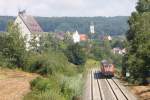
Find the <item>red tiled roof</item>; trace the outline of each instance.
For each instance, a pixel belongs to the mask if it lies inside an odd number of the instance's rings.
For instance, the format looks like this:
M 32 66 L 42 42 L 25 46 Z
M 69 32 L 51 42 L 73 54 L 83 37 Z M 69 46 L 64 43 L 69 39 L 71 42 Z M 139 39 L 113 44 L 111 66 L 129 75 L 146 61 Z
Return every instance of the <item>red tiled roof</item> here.
M 40 26 L 36 20 L 35 20 L 33 16 L 23 14 L 19 14 L 19 16 L 23 21 L 27 27 L 30 31 L 31 33 L 38 32 L 43 32 L 42 28 Z
M 88 38 L 88 36 L 84 34 L 80 34 L 80 40 L 82 41 L 86 41 Z

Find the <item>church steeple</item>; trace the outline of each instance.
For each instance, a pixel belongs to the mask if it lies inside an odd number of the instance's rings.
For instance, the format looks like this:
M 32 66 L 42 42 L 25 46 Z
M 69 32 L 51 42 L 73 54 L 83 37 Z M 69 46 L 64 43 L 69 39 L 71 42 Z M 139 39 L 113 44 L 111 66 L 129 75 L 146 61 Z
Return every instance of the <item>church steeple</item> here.
M 90 32 L 91 34 L 95 34 L 95 32 L 94 23 L 92 21 L 90 27 Z

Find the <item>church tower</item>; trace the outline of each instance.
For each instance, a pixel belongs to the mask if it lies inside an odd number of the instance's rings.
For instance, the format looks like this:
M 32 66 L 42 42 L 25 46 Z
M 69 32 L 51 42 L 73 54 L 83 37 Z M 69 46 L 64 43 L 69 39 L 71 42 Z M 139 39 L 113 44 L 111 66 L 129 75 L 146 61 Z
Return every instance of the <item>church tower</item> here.
M 92 21 L 90 27 L 90 32 L 91 34 L 95 34 L 95 32 L 94 23 Z

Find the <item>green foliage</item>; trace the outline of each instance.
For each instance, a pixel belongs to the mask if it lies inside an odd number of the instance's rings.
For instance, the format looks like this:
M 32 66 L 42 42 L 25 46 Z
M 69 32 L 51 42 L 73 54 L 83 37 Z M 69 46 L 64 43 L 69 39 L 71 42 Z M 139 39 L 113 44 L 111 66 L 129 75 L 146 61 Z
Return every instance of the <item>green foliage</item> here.
M 150 12 L 150 0 L 139 0 L 138 4 L 136 8 L 139 13 L 148 12 Z
M 28 49 L 31 51 L 37 52 L 41 50 L 39 50 L 40 42 L 40 34 L 45 34 L 43 33 L 32 33 L 30 38 L 32 38 L 28 41 L 26 41 L 30 44 L 29 45 Z
M 92 22 L 96 25 L 95 26 L 96 31 L 98 34 L 109 33 L 112 35 L 123 34 L 127 31 L 128 27 L 127 23 L 126 22 L 128 19 L 128 17 L 107 17 L 109 18 L 105 17 L 90 17 L 92 18 L 86 17 L 62 17 L 58 18 L 60 17 L 46 18 L 40 18 L 38 17 L 37 19 L 40 24 L 45 31 L 50 32 L 48 31 L 57 32 L 66 32 L 68 31 L 73 32 L 77 30 L 82 33 L 87 33 L 85 34 L 89 33 L 89 27 L 91 22 Z
M 12 68 L 13 65 L 8 61 L 6 57 L 4 57 L 1 53 L 0 55 L 0 66 L 3 67 L 7 67 Z
M 36 80 L 31 81 L 31 84 L 32 90 L 40 91 L 44 91 L 43 92 L 51 90 L 55 90 L 55 92 L 59 92 L 59 87 L 58 89 L 59 85 L 54 77 L 52 79 L 52 77 L 48 79 L 46 78 L 39 77 L 35 79 Z
M 126 66 L 124 65 L 128 66 L 128 69 L 131 75 L 130 80 L 135 83 L 140 84 L 146 83 L 146 79 L 149 75 L 147 74 L 150 73 L 150 62 L 149 64 L 150 55 L 149 57 L 150 53 L 149 49 L 150 47 L 150 27 L 150 11 L 149 9 L 150 5 L 150 1 L 148 0 L 141 0 L 138 2 L 137 11 L 137 12 L 132 14 L 132 15 L 129 21 L 130 29 L 127 34 L 128 44 L 128 51 L 124 59 L 124 64 L 122 65 Z
M 61 52 L 57 52 L 49 50 L 49 51 L 41 53 L 42 54 L 36 53 L 32 53 L 27 56 L 29 56 L 26 63 L 26 70 L 33 72 L 36 72 L 43 75 L 54 74 L 58 72 L 60 72 L 58 73 L 62 72 L 67 75 L 72 75 L 76 73 L 76 69 L 74 65 L 69 63 L 67 60 L 66 56 L 62 53 Z
M 94 47 L 91 52 L 92 52 L 95 59 L 100 61 L 101 60 L 106 57 L 106 54 L 104 53 L 104 49 L 103 51 L 100 47 Z
M 11 22 L 11 23 L 8 24 L 8 31 L 6 34 L 0 35 L 0 40 L 2 41 L 0 47 L 0 65 L 2 66 L 13 67 L 15 66 L 20 68 L 26 71 L 32 72 L 39 73 L 41 76 L 31 82 L 31 87 L 32 91 L 28 94 L 26 95 L 24 99 L 27 100 L 69 100 L 73 98 L 74 96 L 78 96 L 81 94 L 82 86 L 82 75 L 77 75 L 79 74 L 81 69 L 79 68 L 75 65 L 69 62 L 63 51 L 65 50 L 70 43 L 66 43 L 71 40 L 69 39 L 70 40 L 67 39 L 63 41 L 61 41 L 53 34 L 48 34 L 42 37 L 41 37 L 40 41 L 35 41 L 37 37 L 33 37 L 33 38 L 30 42 L 30 46 L 34 47 L 26 51 L 26 46 L 24 42 L 25 40 L 19 31 L 18 27 Z M 80 46 L 79 45 L 75 47 L 77 52 L 73 52 L 77 58 L 76 58 L 81 65 L 85 62 L 84 55 L 84 54 Z M 39 42 L 40 46 L 36 46 Z M 37 52 L 38 49 L 41 52 Z
M 92 45 L 90 49 L 91 49 L 91 53 L 90 51 L 91 55 L 90 56 L 94 59 L 100 61 L 100 60 L 109 58 L 109 57 L 111 53 L 111 49 L 110 42 L 108 41 L 104 41 L 96 42 L 98 41 L 94 41 L 90 44 Z
M 86 71 L 93 68 L 94 67 L 99 67 L 100 65 L 100 61 L 99 61 L 92 59 L 87 59 L 86 63 L 85 64 L 85 69 Z
M 82 47 L 77 43 L 76 44 L 70 45 L 68 47 L 66 51 L 66 56 L 68 57 L 68 61 L 76 65 L 81 65 L 85 63 L 86 61 L 86 56 L 83 50 L 82 51 Z
M 44 92 L 34 91 L 28 94 L 24 97 L 24 100 L 67 100 L 65 98 L 58 93 L 54 91 L 46 91 Z
M 116 54 L 112 54 L 114 53 L 110 50 L 112 50 L 111 46 L 113 43 L 112 42 L 116 43 L 114 41 L 113 39 L 113 41 L 109 41 L 105 40 L 106 41 L 98 41 L 100 42 L 96 41 L 92 41 L 91 45 L 92 43 L 92 45 L 90 49 L 91 49 L 90 54 L 89 52 L 88 57 L 95 60 L 99 62 L 104 59 L 106 59 L 110 62 L 114 64 L 116 69 L 121 69 L 122 65 L 122 55 Z
M 80 96 L 82 93 L 82 87 L 83 83 L 82 79 L 82 75 L 71 76 L 71 77 L 61 75 L 57 74 L 56 75 L 50 76 L 47 78 L 45 78 L 39 77 L 32 81 L 31 82 L 31 86 L 32 92 L 31 92 L 27 95 L 26 95 L 24 99 L 27 100 L 36 100 L 34 99 L 41 100 L 41 99 L 48 100 L 73 100 L 71 99 L 75 96 Z M 47 94 L 48 93 L 50 94 Z
M 117 47 L 121 49 L 124 49 L 126 44 L 125 41 L 121 40 L 116 40 L 115 42 L 114 40 L 112 44 L 111 42 L 112 48 L 113 48 Z
M 121 70 L 122 64 L 122 55 L 116 54 L 111 54 L 110 56 L 110 60 L 111 59 L 113 64 L 115 65 L 116 69 L 117 69 Z
M 19 31 L 18 26 L 13 24 L 13 22 L 9 22 L 8 25 L 7 31 L 8 33 L 0 39 L 2 39 L 5 41 L 1 42 L 1 46 L 0 51 L 5 58 L 7 58 L 7 62 L 8 61 L 18 67 L 23 67 L 26 56 L 25 53 L 26 55 L 25 45 L 23 37 L 22 37 L 20 32 Z
M 46 34 L 41 37 L 39 50 L 43 52 L 48 51 L 50 49 L 56 51 L 63 51 L 68 47 L 66 46 L 70 44 L 70 40 L 66 39 L 66 38 L 63 40 L 59 39 L 56 35 L 55 33 L 48 33 Z
M 65 77 L 64 82 L 63 80 L 63 84 L 61 84 L 61 91 L 64 96 L 65 96 L 66 100 L 73 100 L 71 99 L 75 96 L 81 96 L 82 94 L 82 88 L 83 84 L 82 75 L 76 75 L 78 76 L 70 77 Z

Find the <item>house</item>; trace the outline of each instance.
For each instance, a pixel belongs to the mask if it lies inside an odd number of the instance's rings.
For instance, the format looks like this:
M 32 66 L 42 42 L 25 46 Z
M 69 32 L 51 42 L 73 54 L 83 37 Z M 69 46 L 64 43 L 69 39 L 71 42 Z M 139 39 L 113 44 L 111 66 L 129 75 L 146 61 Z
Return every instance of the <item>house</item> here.
M 113 38 L 109 35 L 105 37 L 107 38 L 107 40 L 111 41 L 112 39 Z
M 126 49 L 124 49 L 126 48 L 122 49 L 122 53 L 125 54 L 126 53 Z
M 87 41 L 88 40 L 88 36 L 85 34 L 79 34 L 77 30 L 76 32 L 73 33 L 72 38 L 74 43 L 77 43 L 83 41 Z
M 74 32 L 72 36 L 74 44 L 75 43 L 81 42 L 80 41 L 80 36 L 77 30 L 76 32 Z
M 110 35 L 106 35 L 105 37 L 104 35 L 104 40 L 112 41 L 112 37 Z
M 121 49 L 117 47 L 116 48 L 112 48 L 114 49 L 112 50 L 114 54 L 118 54 L 123 55 L 126 53 L 126 49 L 124 48 L 125 49 Z
M 101 40 L 105 40 L 112 41 L 112 37 L 109 35 L 100 35 L 97 37 Z
M 29 45 L 30 40 L 34 39 L 33 38 L 37 40 L 38 42 L 39 40 L 39 39 L 41 35 L 41 34 L 43 31 L 42 29 L 34 17 L 30 15 L 27 15 L 25 10 L 21 11 L 20 12 L 19 10 L 18 15 L 14 23 L 17 24 L 20 31 L 22 35 L 26 40 L 25 43 L 26 41 L 26 48 L 29 49 L 30 49 L 30 43 Z M 39 45 L 38 43 L 37 45 Z
M 88 36 L 85 34 L 80 34 L 80 41 L 87 41 L 88 40 Z

